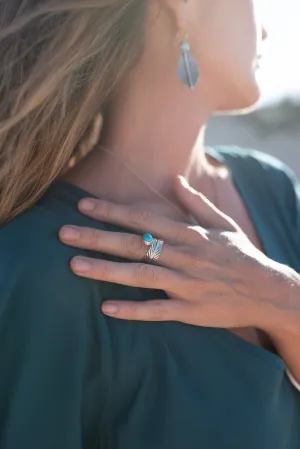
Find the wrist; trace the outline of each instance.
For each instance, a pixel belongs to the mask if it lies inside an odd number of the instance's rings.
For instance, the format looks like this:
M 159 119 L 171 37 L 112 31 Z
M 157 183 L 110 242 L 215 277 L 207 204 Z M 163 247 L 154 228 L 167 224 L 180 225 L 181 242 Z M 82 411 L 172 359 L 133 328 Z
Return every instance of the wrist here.
M 277 271 L 272 282 L 273 287 L 272 290 L 273 292 L 271 301 L 267 305 L 269 306 L 265 316 L 267 316 L 263 330 L 267 332 L 273 340 L 280 340 L 287 335 L 300 335 L 300 275 L 290 268 L 283 265 L 277 264 Z

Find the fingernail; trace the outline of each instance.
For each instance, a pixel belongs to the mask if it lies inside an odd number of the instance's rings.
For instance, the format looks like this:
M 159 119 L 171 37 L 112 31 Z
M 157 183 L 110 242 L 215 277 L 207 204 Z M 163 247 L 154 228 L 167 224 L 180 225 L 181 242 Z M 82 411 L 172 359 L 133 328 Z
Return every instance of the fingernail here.
M 80 257 L 76 257 L 72 259 L 71 264 L 73 269 L 77 272 L 83 273 L 91 270 L 92 266 L 92 264 L 86 259 Z
M 81 210 L 83 211 L 90 212 L 94 210 L 95 209 L 95 205 L 94 201 L 90 200 L 81 200 L 79 204 Z
M 119 309 L 119 308 L 116 304 L 110 303 L 104 303 L 102 306 L 102 312 L 105 314 L 110 315 L 114 315 L 118 313 Z
M 62 237 L 67 240 L 78 240 L 80 237 L 80 232 L 78 229 L 74 227 L 68 226 L 69 227 L 64 227 L 62 230 Z

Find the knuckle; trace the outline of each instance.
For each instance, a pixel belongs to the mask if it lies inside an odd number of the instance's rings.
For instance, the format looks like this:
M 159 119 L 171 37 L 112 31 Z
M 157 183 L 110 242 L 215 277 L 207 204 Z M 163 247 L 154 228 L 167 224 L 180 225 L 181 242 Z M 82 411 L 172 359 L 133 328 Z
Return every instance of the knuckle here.
M 114 207 L 113 204 L 106 202 L 102 202 L 104 203 L 98 203 L 96 207 L 96 213 L 104 219 L 108 221 L 113 218 L 113 211 Z
M 168 312 L 166 308 L 163 300 L 157 300 L 153 302 L 151 310 L 151 316 L 150 318 L 155 321 L 166 320 L 167 316 L 168 316 Z
M 133 209 L 129 211 L 129 216 L 130 222 L 134 225 L 148 224 L 151 217 L 151 215 L 148 211 L 140 209 Z
M 204 229 L 199 226 L 189 226 L 188 228 L 188 232 L 192 240 L 197 240 L 195 241 L 200 242 L 204 240 L 207 240 L 207 230 Z
M 109 279 L 111 274 L 111 271 L 109 263 L 106 261 L 101 261 L 101 262 L 98 267 L 98 271 L 100 276 L 100 279 L 105 280 L 105 279 Z
M 231 243 L 231 233 L 227 231 L 222 231 L 218 234 L 218 238 L 219 242 L 229 246 Z
M 99 233 L 97 229 L 91 229 L 93 228 L 89 229 L 87 235 L 87 239 L 90 245 L 94 248 L 98 248 L 98 246 L 100 242 L 100 238 Z
M 156 277 L 157 279 L 155 268 L 149 265 L 144 264 L 140 264 L 142 265 L 139 265 L 136 271 L 136 277 L 139 284 L 139 285 L 144 286 L 150 286 L 148 285 L 154 286 L 156 282 Z
M 171 238 L 172 242 L 177 244 L 178 245 L 183 245 L 183 242 L 187 241 L 187 239 L 189 239 L 191 234 L 190 233 L 189 226 L 188 226 L 184 224 L 177 224 L 172 231 Z
M 190 268 L 192 272 L 198 272 L 200 267 L 200 264 L 198 259 L 194 258 L 192 258 L 190 262 Z
M 227 216 L 224 214 L 221 215 L 220 225 L 220 229 L 225 229 L 228 231 L 236 231 L 240 230 L 239 226 L 238 225 L 232 218 Z
M 143 255 L 144 249 L 144 245 L 142 239 L 138 236 L 129 234 L 125 234 L 123 238 L 123 243 L 126 251 L 129 255 L 136 256 L 141 256 L 142 253 Z
M 173 231 L 171 238 L 172 242 L 178 244 L 179 246 L 183 242 L 185 238 L 185 234 L 186 228 L 179 228 Z
M 130 316 L 134 317 L 138 317 L 140 315 L 140 311 L 139 308 L 140 304 L 137 302 L 132 302 L 130 305 L 129 312 Z
M 186 264 L 189 268 L 190 270 L 194 271 L 198 271 L 201 267 L 203 264 L 203 254 L 198 250 L 189 249 L 184 251 L 184 255 L 187 262 L 187 264 Z
M 199 272 L 201 265 L 199 260 L 194 258 L 193 258 L 191 262 L 190 263 L 190 268 L 192 272 L 197 273 Z

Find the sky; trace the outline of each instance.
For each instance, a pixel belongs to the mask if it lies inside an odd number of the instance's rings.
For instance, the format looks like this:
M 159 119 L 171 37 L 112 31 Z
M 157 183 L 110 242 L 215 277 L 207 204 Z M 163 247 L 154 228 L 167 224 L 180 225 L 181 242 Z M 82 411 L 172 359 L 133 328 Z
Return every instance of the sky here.
M 261 5 L 262 19 L 268 34 L 268 39 L 263 49 L 263 58 L 258 76 L 262 89 L 262 103 L 266 103 L 279 100 L 285 96 L 300 96 L 300 0 L 257 0 Z

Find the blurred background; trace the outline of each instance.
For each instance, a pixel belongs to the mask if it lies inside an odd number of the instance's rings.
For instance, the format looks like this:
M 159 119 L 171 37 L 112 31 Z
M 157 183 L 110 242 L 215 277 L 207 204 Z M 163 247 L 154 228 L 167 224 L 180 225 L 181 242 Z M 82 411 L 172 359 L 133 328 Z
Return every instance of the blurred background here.
M 256 110 L 248 115 L 221 117 L 216 117 L 211 120 L 208 126 L 206 140 L 207 145 L 228 144 L 257 149 L 273 155 L 290 165 L 300 180 L 300 0 L 257 0 L 261 8 L 261 12 L 263 23 L 268 33 L 268 39 L 263 48 L 263 58 L 258 76 L 262 90 L 262 99 Z

